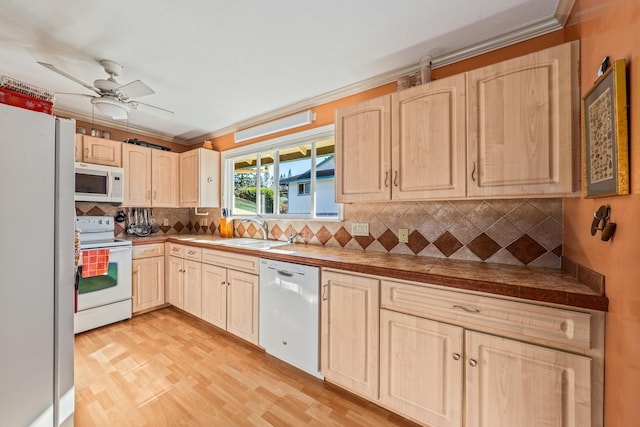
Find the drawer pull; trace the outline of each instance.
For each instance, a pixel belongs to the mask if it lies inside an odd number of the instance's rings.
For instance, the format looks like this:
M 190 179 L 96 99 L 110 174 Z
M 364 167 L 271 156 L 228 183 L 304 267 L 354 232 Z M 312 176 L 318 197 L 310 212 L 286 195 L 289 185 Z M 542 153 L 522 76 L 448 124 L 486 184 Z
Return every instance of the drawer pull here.
M 465 312 L 472 313 L 480 313 L 480 310 L 478 309 L 471 309 L 461 305 L 453 305 L 453 308 L 460 309 L 464 310 Z
M 476 367 L 478 363 L 475 359 L 470 359 L 469 361 L 469 365 L 472 367 Z
M 457 361 L 461 359 L 461 355 L 458 353 L 453 353 L 452 358 L 453 356 L 453 359 Z
M 195 253 L 195 251 L 191 250 L 189 250 L 188 253 L 190 255 L 194 255 Z

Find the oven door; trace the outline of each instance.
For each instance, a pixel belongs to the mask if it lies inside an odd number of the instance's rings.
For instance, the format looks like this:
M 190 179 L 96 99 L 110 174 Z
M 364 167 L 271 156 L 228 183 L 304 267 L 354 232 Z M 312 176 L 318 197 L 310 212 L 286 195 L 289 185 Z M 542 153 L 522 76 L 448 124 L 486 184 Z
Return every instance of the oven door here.
M 107 275 L 82 278 L 82 257 L 80 257 L 80 262 L 78 274 L 78 287 L 77 310 L 78 312 L 92 308 L 101 306 L 121 301 L 131 300 L 132 296 L 132 248 L 129 246 L 110 248 L 109 259 L 109 267 Z

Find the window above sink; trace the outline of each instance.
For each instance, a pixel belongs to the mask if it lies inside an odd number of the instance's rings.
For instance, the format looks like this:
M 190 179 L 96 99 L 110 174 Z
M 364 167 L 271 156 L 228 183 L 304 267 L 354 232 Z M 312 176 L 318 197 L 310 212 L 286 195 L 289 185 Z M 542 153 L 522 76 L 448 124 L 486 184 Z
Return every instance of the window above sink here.
M 222 156 L 223 174 L 223 206 L 230 210 L 235 218 L 241 219 L 259 214 L 269 219 L 287 218 L 291 219 L 342 220 L 342 205 L 335 202 L 334 154 L 335 150 L 334 125 L 329 125 L 273 139 L 224 152 Z

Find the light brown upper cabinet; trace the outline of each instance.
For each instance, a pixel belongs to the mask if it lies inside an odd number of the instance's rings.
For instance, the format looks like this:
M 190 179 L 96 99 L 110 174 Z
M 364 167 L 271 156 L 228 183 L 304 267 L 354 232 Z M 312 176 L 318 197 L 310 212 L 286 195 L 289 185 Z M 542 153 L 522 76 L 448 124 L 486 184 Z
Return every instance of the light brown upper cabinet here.
M 335 165 L 336 201 L 344 203 L 362 201 L 388 200 L 390 195 L 391 132 L 390 123 L 390 96 L 384 96 L 358 104 L 346 107 L 336 111 L 336 132 L 335 139 L 336 160 Z
M 336 202 L 342 202 L 507 197 L 535 197 L 576 195 L 578 171 L 577 129 L 578 123 L 578 42 L 573 42 L 469 72 L 449 77 L 341 109 L 336 111 Z
M 82 145 L 83 139 L 83 135 L 81 134 L 76 134 L 75 137 L 75 162 L 82 162 L 83 154 L 83 149 Z
M 123 167 L 125 172 L 124 206 L 149 207 L 178 207 L 178 181 L 179 177 L 178 164 L 179 154 L 139 146 L 131 144 L 122 144 Z
M 465 196 L 465 160 L 466 134 L 465 101 L 465 74 L 461 74 L 391 94 L 392 121 L 392 159 L 391 200 L 414 200 L 436 198 L 460 198 Z
M 179 154 L 180 172 L 180 185 L 179 198 L 181 207 L 220 207 L 220 156 L 219 152 L 202 148 L 196 149 Z
M 570 195 L 577 189 L 578 155 L 577 143 L 579 134 L 577 130 L 579 107 L 578 84 L 579 42 L 572 42 L 468 72 L 468 144 L 467 167 L 469 173 L 467 191 L 468 196 L 525 196 Z
M 465 75 L 461 74 L 337 110 L 336 118 L 336 201 L 342 202 L 404 200 L 415 200 L 435 198 L 457 198 L 465 196 L 465 176 L 464 165 L 466 129 L 465 114 Z
M 121 156 L 121 149 L 122 143 L 118 141 L 104 139 L 87 135 L 76 135 L 76 161 L 80 161 L 88 163 L 105 165 L 110 166 L 120 167 L 122 163 Z M 79 149 L 81 150 L 81 155 L 77 154 Z M 81 143 L 82 148 L 80 149 L 80 139 Z

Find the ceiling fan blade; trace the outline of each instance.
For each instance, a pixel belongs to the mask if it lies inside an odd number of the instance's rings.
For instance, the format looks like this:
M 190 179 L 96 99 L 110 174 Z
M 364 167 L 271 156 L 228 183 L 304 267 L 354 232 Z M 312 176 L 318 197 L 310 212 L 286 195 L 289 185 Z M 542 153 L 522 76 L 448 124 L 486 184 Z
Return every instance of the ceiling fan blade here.
M 136 80 L 122 86 L 118 88 L 118 91 L 126 95 L 128 99 L 131 99 L 153 94 L 156 93 L 141 80 Z
M 141 105 L 142 109 L 143 109 L 148 111 L 159 116 L 163 116 L 169 119 L 172 115 L 173 117 L 174 112 L 166 109 L 148 104 L 143 103 L 138 101 L 134 101 L 134 102 L 130 104 L 135 104 L 134 109 Z
M 96 96 L 87 94 L 77 93 L 59 92 L 55 92 L 55 95 L 62 95 L 69 96 L 67 95 L 76 96 L 81 96 L 91 98 L 96 98 Z
M 75 82 L 96 93 L 99 94 L 101 93 L 94 87 L 90 85 L 63 71 L 51 64 L 46 63 L 38 61 L 38 65 L 39 64 Z

